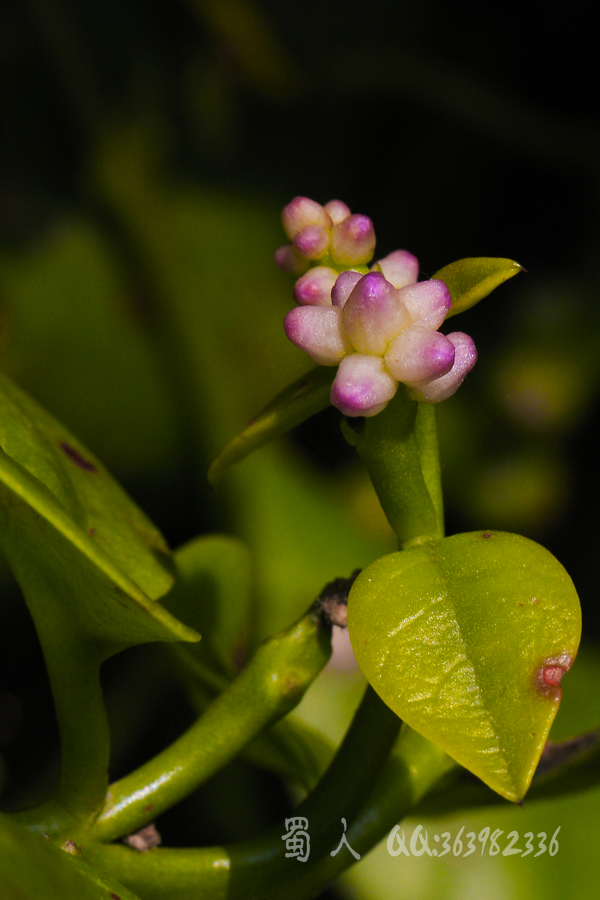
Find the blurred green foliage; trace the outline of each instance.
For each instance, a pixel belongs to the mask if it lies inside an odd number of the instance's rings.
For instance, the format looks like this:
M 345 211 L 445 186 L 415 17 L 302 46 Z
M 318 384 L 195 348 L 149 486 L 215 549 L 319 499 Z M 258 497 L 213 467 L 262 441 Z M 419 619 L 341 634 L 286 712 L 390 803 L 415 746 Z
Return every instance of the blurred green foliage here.
M 211 459 L 267 400 L 308 368 L 302 354 L 284 340 L 280 319 L 291 304 L 289 281 L 271 263 L 280 242 L 279 209 L 296 194 L 341 199 L 376 222 L 381 254 L 403 246 L 420 256 L 423 277 L 464 256 L 510 256 L 529 271 L 460 318 L 460 327 L 475 337 L 480 362 L 459 393 L 439 409 L 448 531 L 502 527 L 542 541 L 569 570 L 582 600 L 586 639 L 600 638 L 595 558 L 598 540 L 596 438 L 600 349 L 597 264 L 600 151 L 593 38 L 582 3 L 568 13 L 547 5 L 488 7 L 417 0 L 289 4 L 263 0 L 180 0 L 176 2 L 8 0 L 0 6 L 0 121 L 0 366 L 94 450 L 176 547 L 198 534 L 220 530 L 245 540 L 250 547 L 256 586 L 245 649 L 291 621 L 332 577 L 347 574 L 393 548 L 393 539 L 363 473 L 340 436 L 331 410 L 230 471 L 216 495 L 204 478 Z M 0 641 L 0 688 L 21 702 L 21 732 L 6 728 L 3 770 L 7 806 L 26 788 L 33 800 L 51 792 L 58 744 L 38 641 L 8 574 L 3 569 Z M 105 667 L 106 692 L 115 736 L 115 776 L 161 747 L 189 720 L 190 710 L 172 700 L 172 675 L 150 648 L 128 652 Z M 584 855 L 574 834 L 598 838 L 597 790 L 576 801 L 546 801 L 535 810 L 544 831 L 563 822 L 564 850 L 551 860 L 509 861 L 522 875 L 512 882 L 505 860 L 479 860 L 479 876 L 502 897 L 565 897 L 570 867 L 592 872 L 595 854 Z M 225 805 L 217 788 L 203 790 L 162 824 L 166 839 L 175 842 L 193 826 L 203 841 L 214 842 L 278 816 L 288 801 L 277 781 L 265 781 L 244 762 L 226 776 L 235 787 Z M 410 882 L 423 885 L 421 896 L 470 897 L 465 866 L 430 876 L 416 861 L 408 874 L 391 859 L 390 893 L 375 871 L 356 896 L 394 896 Z M 357 701 L 352 688 L 328 694 L 328 673 L 307 698 L 305 717 L 327 732 L 328 709 Z M 128 745 L 127 724 L 134 714 L 142 744 Z M 593 878 L 584 876 L 577 896 L 594 897 Z M 588 651 L 589 685 L 597 678 L 597 654 Z M 572 721 L 573 732 L 598 722 Z

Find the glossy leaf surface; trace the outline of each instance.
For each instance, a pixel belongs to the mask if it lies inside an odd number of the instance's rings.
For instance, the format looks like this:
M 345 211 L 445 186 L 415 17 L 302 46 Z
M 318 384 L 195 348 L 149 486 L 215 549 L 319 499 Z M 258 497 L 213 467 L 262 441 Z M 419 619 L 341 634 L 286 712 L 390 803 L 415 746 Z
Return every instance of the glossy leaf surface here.
M 526 792 L 560 701 L 560 677 L 571 665 L 578 649 L 581 627 L 579 603 L 575 589 L 565 570 L 549 552 L 528 539 L 500 532 L 476 532 L 435 541 L 381 558 L 363 571 L 352 588 L 348 610 L 348 625 L 355 654 L 363 673 L 385 702 L 402 718 L 507 799 L 520 800 Z
M 509 259 L 477 257 L 459 260 L 444 267 L 437 272 L 431 277 L 444 281 L 452 297 L 452 306 L 446 317 L 446 319 L 470 308 L 486 297 L 498 286 L 524 269 L 521 265 Z

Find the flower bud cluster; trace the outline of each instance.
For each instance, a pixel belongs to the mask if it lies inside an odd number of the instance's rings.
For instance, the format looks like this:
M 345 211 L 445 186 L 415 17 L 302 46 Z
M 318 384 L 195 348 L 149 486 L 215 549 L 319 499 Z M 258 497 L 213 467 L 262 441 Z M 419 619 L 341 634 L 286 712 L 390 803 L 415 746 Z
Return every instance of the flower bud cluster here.
M 362 215 L 352 215 L 348 207 L 340 201 L 334 200 L 323 206 L 305 197 L 297 197 L 283 209 L 282 220 L 284 230 L 292 243 L 279 248 L 275 256 L 276 263 L 285 271 L 298 275 L 306 272 L 312 263 L 327 257 L 331 265 L 344 269 L 353 266 L 363 266 L 372 259 L 375 247 L 375 233 L 370 218 Z
M 472 339 L 459 331 L 446 336 L 438 331 L 451 306 L 451 298 L 445 283 L 435 279 L 417 283 L 419 261 L 407 251 L 398 249 L 367 270 L 365 266 L 372 258 L 375 246 L 374 228 L 368 217 L 351 214 L 347 206 L 339 201 L 331 201 L 323 207 L 308 198 L 297 197 L 282 211 L 284 228 L 292 243 L 278 249 L 275 262 L 285 270 L 299 275 L 294 288 L 294 298 L 298 306 L 286 315 L 284 325 L 287 337 L 320 365 L 339 367 L 331 389 L 331 403 L 347 416 L 373 416 L 382 410 L 393 397 L 400 382 L 408 386 L 413 399 L 425 402 L 439 402 L 454 394 L 476 361 L 477 353 Z

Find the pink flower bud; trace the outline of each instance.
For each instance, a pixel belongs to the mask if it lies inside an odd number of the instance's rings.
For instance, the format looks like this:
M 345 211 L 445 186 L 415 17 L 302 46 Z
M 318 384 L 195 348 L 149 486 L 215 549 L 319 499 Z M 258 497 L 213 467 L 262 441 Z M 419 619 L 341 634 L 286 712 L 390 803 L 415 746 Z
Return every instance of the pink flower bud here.
M 451 306 L 451 296 L 444 282 L 437 279 L 433 279 L 401 288 L 401 298 L 411 317 L 412 321 L 432 330 L 437 330 L 443 322 Z
M 337 270 L 323 266 L 318 266 L 312 268 L 304 275 L 296 281 L 293 293 L 294 299 L 298 305 L 332 305 L 332 290 L 338 278 Z
M 291 241 L 302 230 L 312 224 L 326 229 L 331 229 L 333 223 L 329 215 L 320 204 L 306 197 L 297 196 L 282 210 L 282 224 L 287 235 Z
M 330 237 L 329 232 L 319 225 L 308 225 L 297 233 L 293 239 L 293 244 L 295 248 L 302 257 L 309 260 L 314 260 L 319 259 L 324 256 L 328 249 Z
M 451 341 L 439 332 L 430 330 L 420 325 L 411 325 L 393 340 L 384 358 L 386 368 L 394 378 L 405 384 L 419 386 L 443 375 L 451 370 L 455 359 L 455 348 Z
M 284 320 L 284 328 L 288 339 L 305 352 L 318 364 L 328 366 L 337 365 L 351 349 L 350 345 L 344 335 L 341 325 L 341 310 L 331 306 L 299 306 L 289 311 Z
M 473 341 L 467 334 L 456 332 L 447 336 L 455 349 L 455 360 L 452 369 L 446 374 L 424 386 L 411 389 L 411 396 L 416 400 L 432 403 L 441 402 L 454 394 L 468 373 L 473 367 L 477 359 L 477 352 Z
M 417 281 L 419 270 L 419 264 L 417 258 L 406 250 L 397 250 L 382 259 L 378 263 L 386 279 L 397 288 L 402 288 Z
M 373 416 L 382 410 L 396 393 L 398 383 L 385 371 L 381 357 L 359 354 L 350 354 L 342 360 L 332 386 L 330 400 L 345 416 Z
M 373 225 L 370 219 L 366 216 L 356 214 L 348 217 L 334 226 L 331 235 L 330 251 L 332 260 L 336 265 L 343 266 L 363 265 L 370 261 L 374 252 L 376 241 Z
M 400 298 L 400 293 L 379 272 L 370 272 L 359 280 L 343 308 L 342 313 L 343 326 L 354 348 L 361 353 L 384 355 L 391 340 L 410 324 L 410 318 L 406 308 Z
M 347 205 L 341 201 L 337 200 L 332 200 L 325 204 L 324 209 L 330 216 L 334 224 L 334 225 L 339 223 L 351 215 L 351 211 Z
M 299 275 L 306 271 L 309 265 L 308 261 L 303 258 L 290 243 L 279 248 L 275 253 L 275 262 L 278 267 L 284 271 L 291 274 Z
M 331 300 L 334 305 L 343 308 L 353 289 L 363 276 L 362 274 L 353 270 L 346 270 L 339 275 L 331 292 Z

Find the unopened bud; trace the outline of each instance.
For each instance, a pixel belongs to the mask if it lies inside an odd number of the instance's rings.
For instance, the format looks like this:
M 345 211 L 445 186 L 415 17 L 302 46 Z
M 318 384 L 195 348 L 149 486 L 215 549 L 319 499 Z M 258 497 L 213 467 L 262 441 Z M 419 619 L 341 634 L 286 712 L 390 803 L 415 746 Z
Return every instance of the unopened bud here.
M 311 225 L 315 225 L 329 230 L 333 223 L 329 215 L 320 204 L 306 197 L 297 196 L 282 210 L 282 220 L 283 228 L 290 240 L 293 240 L 296 235 L 305 228 Z
M 318 364 L 328 366 L 337 365 L 352 348 L 345 338 L 340 322 L 341 310 L 332 306 L 300 306 L 291 310 L 284 319 L 284 329 L 289 340 L 305 352 Z
M 322 258 L 327 251 L 329 245 L 330 237 L 329 232 L 319 225 L 308 225 L 296 234 L 293 239 L 293 244 L 295 248 L 302 257 L 308 260 L 316 260 Z
M 417 258 L 412 254 L 405 250 L 397 250 L 377 262 L 387 280 L 397 288 L 402 288 L 417 281 L 419 270 L 419 264 Z
M 336 270 L 325 266 L 318 266 L 312 268 L 300 278 L 296 282 L 293 293 L 294 299 L 298 305 L 332 305 L 332 290 L 338 279 L 338 274 Z
M 400 298 L 400 293 L 385 278 L 381 273 L 371 272 L 361 278 L 355 286 L 342 311 L 342 320 L 344 328 L 352 344 L 358 352 L 381 355 L 385 353 L 391 340 L 410 324 L 410 317 Z
M 299 275 L 306 271 L 310 263 L 301 256 L 290 243 L 279 248 L 275 253 L 275 262 L 278 267 L 289 274 Z
M 364 265 L 371 260 L 375 249 L 376 241 L 375 233 L 371 219 L 365 215 L 353 214 L 334 226 L 331 235 L 330 254 L 335 265 L 342 266 Z
M 413 399 L 431 403 L 441 402 L 454 394 L 460 386 L 468 373 L 473 367 L 477 359 L 477 353 L 472 337 L 460 332 L 455 332 L 447 336 L 455 349 L 455 360 L 451 370 L 445 375 L 420 388 L 415 388 L 410 392 Z
M 324 209 L 330 216 L 334 225 L 339 223 L 351 215 L 351 211 L 347 205 L 341 201 L 337 200 L 332 200 L 325 204 Z
M 363 276 L 362 274 L 353 270 L 346 270 L 339 275 L 331 292 L 331 300 L 334 305 L 342 308 L 345 304 L 357 283 L 360 281 Z
M 332 386 L 330 400 L 344 415 L 352 417 L 363 416 L 371 417 L 381 411 L 394 396 L 398 387 L 398 382 L 385 371 L 381 357 L 356 353 L 343 358 Z
M 386 368 L 397 380 L 409 385 L 419 386 L 448 373 L 454 364 L 455 356 L 455 347 L 449 339 L 439 332 L 430 330 L 418 325 L 411 325 L 393 340 L 384 358 Z

